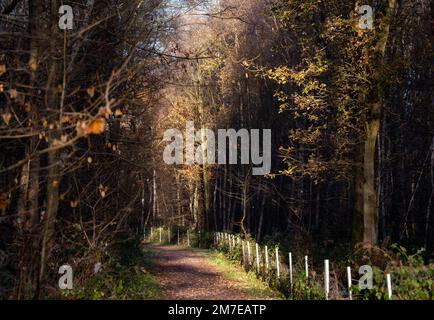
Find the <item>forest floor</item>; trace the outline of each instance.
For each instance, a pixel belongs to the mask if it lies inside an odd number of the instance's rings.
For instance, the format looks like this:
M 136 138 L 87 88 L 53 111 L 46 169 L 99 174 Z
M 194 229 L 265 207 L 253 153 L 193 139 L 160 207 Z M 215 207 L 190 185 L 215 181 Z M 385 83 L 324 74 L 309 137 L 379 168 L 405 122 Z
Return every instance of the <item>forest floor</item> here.
M 150 247 L 153 252 L 155 259 L 155 274 L 160 286 L 164 299 L 177 300 L 248 300 L 271 299 L 279 299 L 280 295 L 273 291 L 264 283 L 256 278 L 254 274 L 244 272 L 241 267 L 229 261 L 221 254 L 207 250 L 194 249 L 172 246 L 163 246 L 151 245 Z

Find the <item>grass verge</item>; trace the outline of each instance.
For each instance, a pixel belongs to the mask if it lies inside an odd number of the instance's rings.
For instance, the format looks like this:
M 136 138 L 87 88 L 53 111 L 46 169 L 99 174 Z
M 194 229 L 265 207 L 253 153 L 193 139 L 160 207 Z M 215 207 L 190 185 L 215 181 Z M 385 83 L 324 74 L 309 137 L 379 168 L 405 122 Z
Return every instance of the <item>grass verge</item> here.
M 151 300 L 161 298 L 161 293 L 159 285 L 155 277 L 152 272 L 154 265 L 152 252 L 141 244 L 140 239 L 134 239 L 129 238 L 122 239 L 115 244 L 106 260 L 102 265 L 101 271 L 89 277 L 79 286 L 67 294 L 65 298 L 70 299 L 99 300 Z
M 266 283 L 256 277 L 256 274 L 252 272 L 245 272 L 240 265 L 230 260 L 221 252 L 207 250 L 188 248 L 201 254 L 212 265 L 218 268 L 222 272 L 224 277 L 235 284 L 238 289 L 255 299 L 266 300 L 280 300 L 284 298 L 283 295 L 270 288 Z

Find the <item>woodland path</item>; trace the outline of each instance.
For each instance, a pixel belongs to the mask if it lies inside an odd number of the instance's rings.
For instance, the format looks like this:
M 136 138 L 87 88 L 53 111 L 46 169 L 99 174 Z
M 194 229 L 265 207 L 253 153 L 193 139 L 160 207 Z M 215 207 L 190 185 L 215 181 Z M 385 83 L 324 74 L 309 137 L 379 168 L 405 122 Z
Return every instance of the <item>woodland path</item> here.
M 256 298 L 244 292 L 240 287 L 240 283 L 226 279 L 223 273 L 215 266 L 211 265 L 201 253 L 178 247 L 172 246 L 161 246 L 153 245 L 151 247 L 156 259 L 155 274 L 159 282 L 164 298 L 164 299 L 177 300 L 252 300 Z

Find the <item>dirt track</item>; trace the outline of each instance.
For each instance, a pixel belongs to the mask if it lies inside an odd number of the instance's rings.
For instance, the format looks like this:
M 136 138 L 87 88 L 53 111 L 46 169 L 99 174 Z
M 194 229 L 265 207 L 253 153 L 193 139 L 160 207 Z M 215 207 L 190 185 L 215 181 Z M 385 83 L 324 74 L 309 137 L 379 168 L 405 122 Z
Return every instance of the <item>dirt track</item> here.
M 201 254 L 177 247 L 167 246 L 152 246 L 156 259 L 157 264 L 155 270 L 165 299 L 178 300 L 194 300 L 198 299 L 209 300 L 230 300 L 253 299 L 240 290 L 237 284 L 225 279 L 222 273 L 215 267 L 209 264 Z

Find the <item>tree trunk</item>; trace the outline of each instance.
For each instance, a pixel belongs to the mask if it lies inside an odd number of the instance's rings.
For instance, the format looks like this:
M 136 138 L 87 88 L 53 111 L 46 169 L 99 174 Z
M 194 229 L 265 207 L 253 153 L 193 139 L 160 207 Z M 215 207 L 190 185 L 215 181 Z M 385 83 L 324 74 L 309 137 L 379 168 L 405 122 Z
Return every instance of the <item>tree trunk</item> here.
M 386 47 L 389 38 L 390 26 L 396 3 L 396 0 L 388 0 L 388 5 L 385 10 L 384 17 L 381 22 L 378 41 L 377 41 L 373 55 L 374 73 L 371 78 L 371 87 L 367 96 L 367 112 L 363 148 L 362 152 L 363 156 L 356 159 L 362 158 L 363 164 L 363 174 L 361 174 L 360 168 L 356 168 L 355 194 L 356 194 L 354 215 L 353 236 L 353 242 L 358 243 L 361 239 L 365 245 L 372 246 L 378 244 L 378 210 L 376 202 L 375 177 L 375 159 L 376 143 L 380 125 L 381 112 L 383 101 L 383 85 L 382 80 Z M 360 223 L 361 216 L 363 223 Z
M 54 143 L 59 137 L 59 132 L 51 132 L 49 135 L 49 148 L 53 148 L 48 153 L 47 188 L 46 200 L 47 208 L 44 216 L 42 233 L 40 261 L 38 282 L 35 294 L 37 299 L 40 293 L 40 289 L 44 279 L 46 266 L 47 261 L 50 255 L 53 243 L 53 238 L 55 227 L 55 222 L 58 209 L 59 201 L 60 171 L 61 173 L 59 151 L 54 147 Z M 59 113 L 59 105 L 58 90 L 60 69 L 58 65 L 58 47 L 57 38 L 59 31 L 57 23 L 58 20 L 59 0 L 51 0 L 51 15 L 50 19 L 51 23 L 50 55 L 49 70 L 47 85 L 47 113 L 57 115 L 60 125 L 62 109 Z

